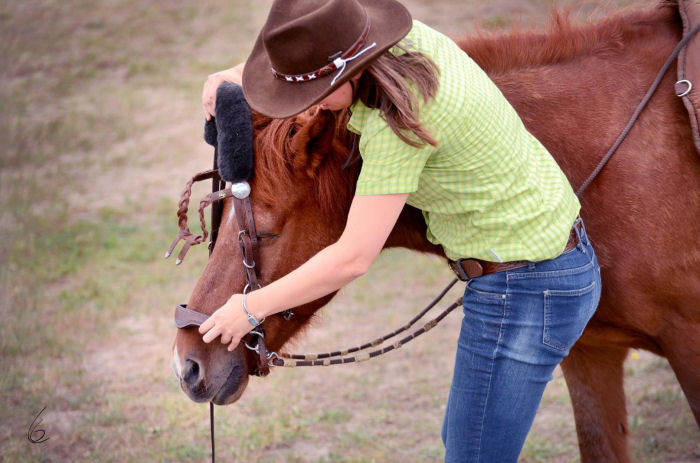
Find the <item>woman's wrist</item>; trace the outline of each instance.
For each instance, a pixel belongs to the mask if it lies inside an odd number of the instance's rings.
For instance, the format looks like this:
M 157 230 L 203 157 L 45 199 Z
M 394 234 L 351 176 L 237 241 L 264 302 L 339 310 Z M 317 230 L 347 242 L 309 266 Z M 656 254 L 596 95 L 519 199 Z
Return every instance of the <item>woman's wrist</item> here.
M 274 313 L 269 310 L 264 301 L 264 293 L 261 287 L 261 289 L 249 292 L 245 301 L 247 311 L 254 316 L 257 320 L 261 320 L 269 315 Z

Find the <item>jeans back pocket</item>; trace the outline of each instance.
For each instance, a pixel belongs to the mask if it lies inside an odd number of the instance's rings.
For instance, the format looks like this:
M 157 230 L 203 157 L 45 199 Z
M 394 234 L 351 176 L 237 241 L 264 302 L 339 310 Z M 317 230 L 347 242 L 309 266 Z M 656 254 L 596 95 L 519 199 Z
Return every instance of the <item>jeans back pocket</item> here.
M 591 284 L 583 288 L 574 290 L 544 290 L 544 316 L 543 343 L 555 349 L 565 351 L 571 348 L 581 335 L 586 325 L 593 314 L 597 305 L 595 288 L 597 283 L 595 279 Z

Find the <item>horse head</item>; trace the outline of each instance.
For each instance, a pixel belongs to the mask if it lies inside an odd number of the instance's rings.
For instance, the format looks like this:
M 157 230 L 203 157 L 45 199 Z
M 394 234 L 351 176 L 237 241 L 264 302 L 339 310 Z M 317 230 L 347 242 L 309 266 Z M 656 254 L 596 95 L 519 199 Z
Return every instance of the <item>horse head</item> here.
M 259 280 L 264 285 L 285 275 L 340 237 L 350 205 L 359 168 L 358 164 L 342 167 L 350 154 L 351 136 L 346 130 L 347 114 L 313 109 L 289 119 L 272 119 L 253 113 L 254 175 L 250 180 L 252 209 L 260 245 Z M 217 404 L 229 404 L 239 398 L 256 366 L 255 354 L 241 345 L 231 353 L 218 340 L 206 345 L 195 327 L 178 329 L 173 348 L 174 366 L 183 390 L 191 399 L 200 402 L 212 401 Z M 224 201 L 217 241 L 209 261 L 188 302 L 188 307 L 209 316 L 234 294 L 243 292 L 245 282 L 242 256 L 237 237 L 238 230 L 231 198 Z M 268 317 L 264 324 L 267 349 L 278 350 L 310 321 L 315 311 L 330 300 L 331 295 L 304 306 L 294 308 L 294 315 L 287 320 L 280 314 Z

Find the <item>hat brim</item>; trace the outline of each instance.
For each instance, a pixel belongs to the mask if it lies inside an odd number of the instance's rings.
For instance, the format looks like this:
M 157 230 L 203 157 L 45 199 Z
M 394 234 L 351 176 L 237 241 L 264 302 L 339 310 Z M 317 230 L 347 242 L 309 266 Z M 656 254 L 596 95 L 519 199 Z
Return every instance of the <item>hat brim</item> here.
M 408 34 L 412 26 L 412 17 L 403 5 L 393 0 L 358 0 L 368 13 L 371 23 L 370 31 L 365 43 L 369 45 L 376 41 L 377 45 L 353 60 L 348 62 L 343 73 L 331 87 L 331 82 L 336 72 L 319 79 L 303 82 L 287 82 L 277 78 L 271 72 L 272 67 L 262 40 L 262 31 L 258 36 L 256 42 L 243 70 L 242 83 L 245 98 L 253 109 L 258 112 L 273 118 L 286 118 L 302 112 L 323 99 L 350 79 L 357 72 L 397 43 Z

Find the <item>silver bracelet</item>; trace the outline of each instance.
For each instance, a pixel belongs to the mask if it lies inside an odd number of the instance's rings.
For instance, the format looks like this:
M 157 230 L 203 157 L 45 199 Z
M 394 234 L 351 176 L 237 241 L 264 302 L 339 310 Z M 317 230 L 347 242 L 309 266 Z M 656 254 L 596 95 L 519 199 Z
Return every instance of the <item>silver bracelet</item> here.
M 249 322 L 253 327 L 257 327 L 265 321 L 265 317 L 264 317 L 260 320 L 259 320 L 252 314 L 248 311 L 246 303 L 247 298 L 248 294 L 244 292 L 242 302 L 242 308 L 244 312 L 245 312 Z

